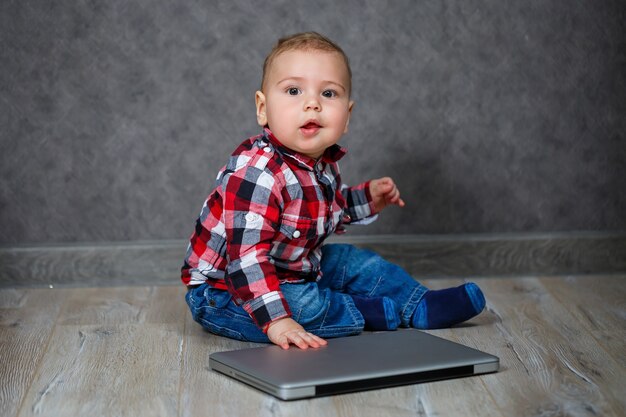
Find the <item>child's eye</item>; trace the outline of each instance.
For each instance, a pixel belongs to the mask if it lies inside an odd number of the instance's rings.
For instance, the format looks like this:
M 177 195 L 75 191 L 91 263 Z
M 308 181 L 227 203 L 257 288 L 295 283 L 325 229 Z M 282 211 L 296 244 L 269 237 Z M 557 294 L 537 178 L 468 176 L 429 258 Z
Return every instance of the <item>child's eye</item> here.
M 299 88 L 295 87 L 289 87 L 286 91 L 288 94 L 294 96 L 299 94 L 300 92 Z
M 326 90 L 322 92 L 322 96 L 326 98 L 333 98 L 337 96 L 337 92 L 333 90 Z

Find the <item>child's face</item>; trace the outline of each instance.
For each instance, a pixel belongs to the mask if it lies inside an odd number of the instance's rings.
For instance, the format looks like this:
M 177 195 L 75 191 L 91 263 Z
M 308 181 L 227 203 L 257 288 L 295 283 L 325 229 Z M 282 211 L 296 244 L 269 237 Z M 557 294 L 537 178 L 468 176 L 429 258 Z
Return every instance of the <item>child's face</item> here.
M 282 53 L 275 58 L 267 75 L 264 90 L 256 92 L 257 121 L 262 126 L 268 125 L 272 132 L 281 143 L 293 150 L 313 158 L 321 157 L 326 148 L 338 142 L 343 134 L 347 131 L 353 103 L 350 99 L 348 71 L 344 61 L 338 53 L 312 50 L 304 51 L 295 50 Z

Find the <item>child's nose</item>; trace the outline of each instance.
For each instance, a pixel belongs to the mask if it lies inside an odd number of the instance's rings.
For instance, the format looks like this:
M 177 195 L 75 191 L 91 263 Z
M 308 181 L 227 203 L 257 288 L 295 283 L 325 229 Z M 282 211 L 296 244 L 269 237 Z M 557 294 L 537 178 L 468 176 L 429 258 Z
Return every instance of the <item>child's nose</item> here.
M 310 110 L 319 111 L 321 110 L 321 106 L 320 102 L 317 97 L 313 96 L 309 97 L 305 100 L 305 111 Z

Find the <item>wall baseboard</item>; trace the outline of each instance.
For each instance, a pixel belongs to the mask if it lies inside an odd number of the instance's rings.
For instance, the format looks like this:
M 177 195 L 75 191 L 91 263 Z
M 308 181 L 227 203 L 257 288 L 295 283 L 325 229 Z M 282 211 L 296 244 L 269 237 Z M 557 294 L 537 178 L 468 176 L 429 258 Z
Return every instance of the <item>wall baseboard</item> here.
M 605 274 L 626 273 L 626 233 L 567 232 L 563 233 L 532 234 L 447 235 L 443 236 L 385 235 L 334 237 L 328 242 L 349 243 L 374 250 L 389 260 L 402 266 L 418 279 L 505 276 Z M 185 254 L 187 242 L 182 240 L 159 241 L 17 247 L 0 247 L 0 287 L 95 286 L 152 285 L 179 284 L 180 268 Z

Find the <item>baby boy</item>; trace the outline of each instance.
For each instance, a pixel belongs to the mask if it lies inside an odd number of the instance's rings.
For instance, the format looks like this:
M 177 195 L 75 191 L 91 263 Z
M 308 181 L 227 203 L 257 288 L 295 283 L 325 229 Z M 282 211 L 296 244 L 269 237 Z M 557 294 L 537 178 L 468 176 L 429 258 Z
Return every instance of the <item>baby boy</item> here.
M 279 40 L 264 62 L 261 90 L 256 92 L 256 115 L 263 132 L 248 139 L 238 146 L 218 175 L 215 187 L 205 202 L 190 240 L 182 272 L 182 281 L 188 288 L 186 299 L 194 319 L 212 333 L 241 340 L 274 343 L 286 349 L 292 344 L 303 349 L 325 345 L 326 339 L 357 334 L 364 330 L 394 330 L 400 326 L 427 329 L 448 327 L 472 318 L 483 310 L 485 301 L 481 290 L 473 283 L 437 291 L 427 289 L 402 269 L 370 251 L 345 244 L 323 244 L 331 234 L 343 231 L 346 225 L 372 222 L 381 210 L 390 205 L 405 206 L 392 178 L 373 179 L 351 188 L 342 183 L 337 163 L 347 151 L 337 144 L 348 128 L 354 103 L 351 99 L 351 71 L 347 57 L 341 48 L 323 36 L 309 31 Z

